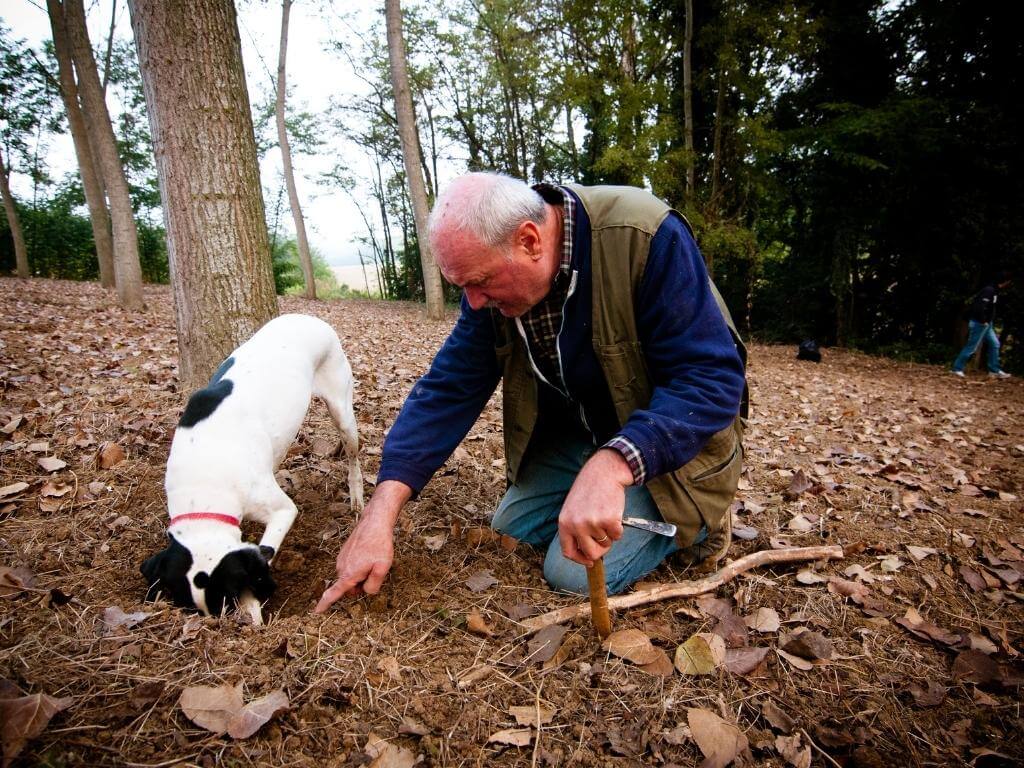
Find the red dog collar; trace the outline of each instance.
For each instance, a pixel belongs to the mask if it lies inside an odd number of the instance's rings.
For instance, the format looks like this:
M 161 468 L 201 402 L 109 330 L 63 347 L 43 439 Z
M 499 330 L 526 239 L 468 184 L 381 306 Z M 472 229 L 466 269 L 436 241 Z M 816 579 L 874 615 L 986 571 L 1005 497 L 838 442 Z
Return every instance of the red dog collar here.
M 179 521 L 190 520 L 210 520 L 217 521 L 237 527 L 240 525 L 240 521 L 236 518 L 230 515 L 212 512 L 190 512 L 173 517 L 170 521 L 171 527 Z

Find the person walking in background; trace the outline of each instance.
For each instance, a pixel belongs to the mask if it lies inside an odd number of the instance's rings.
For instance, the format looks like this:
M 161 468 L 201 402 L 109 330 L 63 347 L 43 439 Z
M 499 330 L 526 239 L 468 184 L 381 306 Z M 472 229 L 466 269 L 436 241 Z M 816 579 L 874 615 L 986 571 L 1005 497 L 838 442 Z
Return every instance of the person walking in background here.
M 1006 289 L 1012 282 L 1009 273 L 1004 271 L 1000 273 L 974 296 L 969 311 L 969 328 L 967 342 L 957 357 L 952 368 L 952 373 L 961 378 L 965 377 L 964 368 L 983 341 L 987 344 L 987 366 L 990 376 L 1009 379 L 1010 375 L 1001 369 L 999 357 L 1000 342 L 994 331 L 994 322 L 999 292 Z

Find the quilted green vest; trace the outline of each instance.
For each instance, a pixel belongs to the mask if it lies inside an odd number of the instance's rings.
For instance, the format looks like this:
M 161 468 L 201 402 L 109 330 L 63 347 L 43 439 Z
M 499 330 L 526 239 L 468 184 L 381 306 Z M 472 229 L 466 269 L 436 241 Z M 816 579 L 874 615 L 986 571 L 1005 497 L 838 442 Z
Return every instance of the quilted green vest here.
M 592 235 L 592 279 L 593 347 L 606 378 L 620 425 L 636 410 L 648 406 L 653 390 L 636 329 L 634 303 L 653 237 L 671 208 L 644 190 L 626 187 L 584 187 L 572 185 L 571 190 L 581 199 L 590 220 Z M 713 435 L 698 455 L 681 468 L 646 483 L 664 519 L 678 526 L 677 544 L 690 546 L 703 524 L 713 531 L 721 528 L 737 487 L 742 465 L 742 418 L 746 416 L 746 396 L 734 424 Z M 496 351 L 503 368 L 503 415 L 507 481 L 514 484 L 538 418 L 537 382 L 530 365 L 525 344 L 511 320 L 503 319 L 504 325 Z M 720 294 L 712 283 L 711 289 L 745 364 L 746 351 Z

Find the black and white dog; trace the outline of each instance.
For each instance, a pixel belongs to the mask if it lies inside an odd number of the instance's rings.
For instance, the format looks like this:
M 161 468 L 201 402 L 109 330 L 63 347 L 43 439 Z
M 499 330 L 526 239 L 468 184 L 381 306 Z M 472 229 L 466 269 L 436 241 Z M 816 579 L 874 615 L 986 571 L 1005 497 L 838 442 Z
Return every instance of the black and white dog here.
M 208 615 L 218 615 L 237 604 L 250 613 L 255 623 L 262 623 L 260 606 L 276 589 L 268 566 L 296 518 L 297 508 L 273 477 L 303 421 L 313 394 L 324 400 L 341 434 L 348 465 L 350 504 L 355 512 L 363 508 L 362 476 L 358 456 L 358 435 L 353 409 L 353 380 L 350 366 L 337 335 L 327 323 L 310 316 L 290 314 L 273 319 L 231 354 L 216 371 L 207 387 L 192 393 L 172 441 L 165 480 L 169 517 L 168 548 L 146 560 L 140 568 L 149 585 L 148 597 L 162 593 L 178 606 L 194 608 Z M 248 518 L 266 525 L 259 546 L 242 542 L 240 522 Z

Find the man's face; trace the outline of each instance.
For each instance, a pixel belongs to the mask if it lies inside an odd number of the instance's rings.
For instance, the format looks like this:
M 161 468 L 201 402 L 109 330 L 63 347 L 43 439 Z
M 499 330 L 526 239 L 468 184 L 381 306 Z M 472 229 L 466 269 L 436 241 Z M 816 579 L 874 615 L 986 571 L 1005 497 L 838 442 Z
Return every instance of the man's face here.
M 516 242 L 504 248 L 488 248 L 471 238 L 456 233 L 435 249 L 439 268 L 447 281 L 462 288 L 472 309 L 487 307 L 496 308 L 504 317 L 516 317 L 524 314 L 543 299 L 550 289 L 550 279 L 541 260 L 535 258 L 528 243 Z

